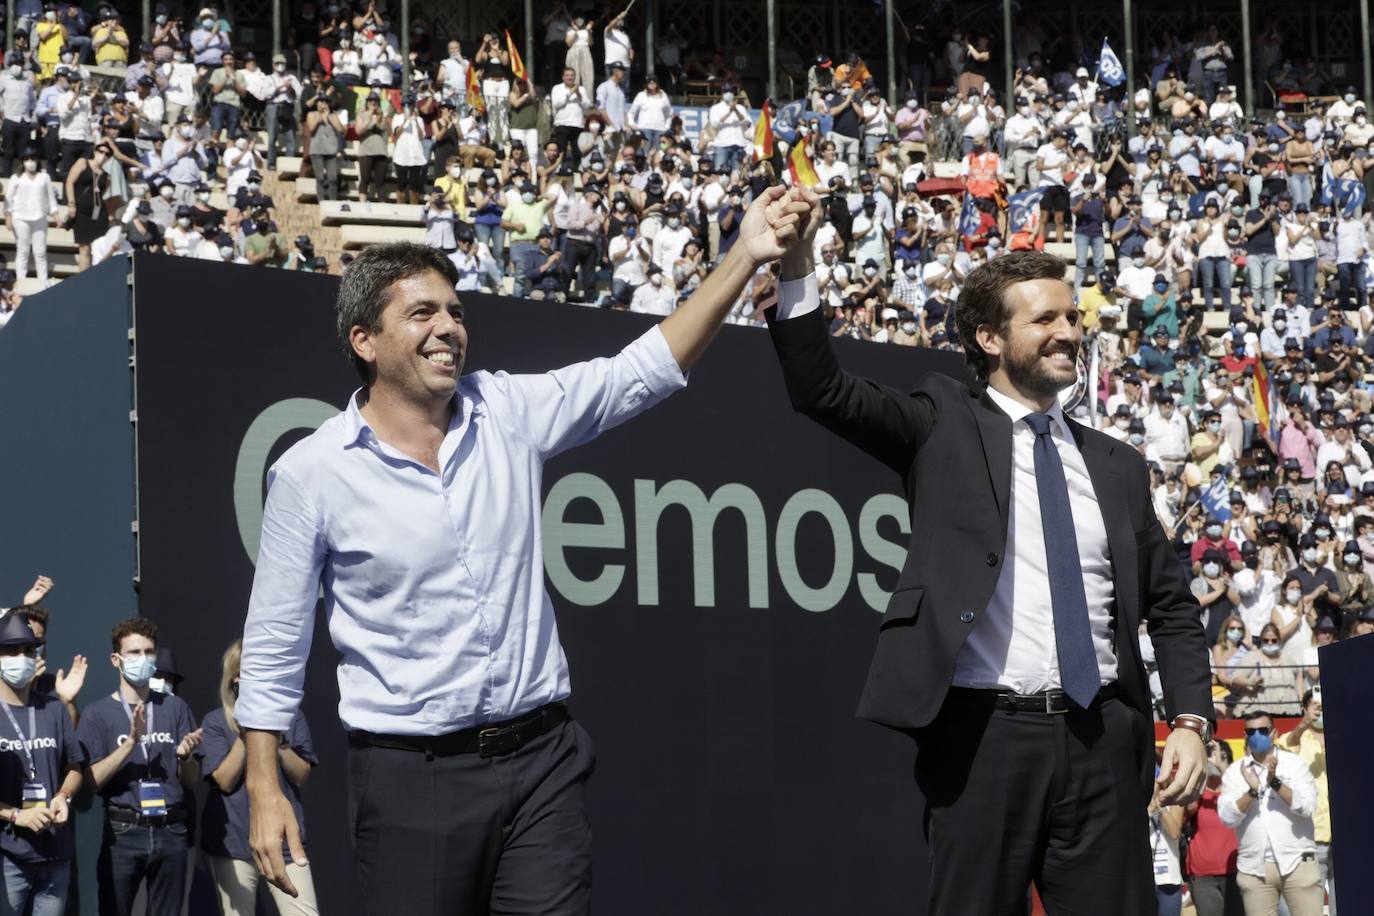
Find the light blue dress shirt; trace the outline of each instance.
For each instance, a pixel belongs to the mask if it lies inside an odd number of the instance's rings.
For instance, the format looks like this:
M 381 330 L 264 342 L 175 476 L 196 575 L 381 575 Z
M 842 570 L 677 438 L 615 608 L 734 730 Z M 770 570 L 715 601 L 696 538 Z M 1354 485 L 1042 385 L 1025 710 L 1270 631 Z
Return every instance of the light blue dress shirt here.
M 436 735 L 518 716 L 570 694 L 569 672 L 544 580 L 541 535 L 541 482 L 544 460 L 626 421 L 686 385 L 686 379 L 657 326 L 617 354 L 538 375 L 474 372 L 459 379 L 454 416 L 439 450 L 440 475 L 378 440 L 351 397 L 348 408 L 285 453 L 270 469 L 259 554 L 244 634 L 238 721 L 249 728 L 288 730 L 300 701 L 320 585 L 333 643 L 339 652 L 340 717 L 346 727 L 385 734 Z

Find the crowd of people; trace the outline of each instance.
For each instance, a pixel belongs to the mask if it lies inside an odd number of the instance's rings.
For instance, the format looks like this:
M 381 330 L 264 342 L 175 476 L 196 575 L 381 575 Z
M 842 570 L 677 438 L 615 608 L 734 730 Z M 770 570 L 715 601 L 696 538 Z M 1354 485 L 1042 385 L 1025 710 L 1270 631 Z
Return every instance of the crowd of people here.
M 104 822 L 99 857 L 90 865 L 96 877 L 97 901 L 82 905 L 103 914 L 132 914 L 140 897 L 149 913 L 183 913 L 189 874 L 204 877 L 206 904 L 191 911 L 217 911 L 240 916 L 254 915 L 260 876 L 250 850 L 244 738 L 235 717 L 242 641 L 225 649 L 218 678 L 218 704 L 198 718 L 177 693 L 185 677 L 169 647 L 159 644 L 156 624 L 142 616 L 125 619 L 112 629 L 108 672 L 79 654 L 57 671 L 47 670 L 46 642 L 58 621 L 43 603 L 55 585 L 50 577 L 39 576 L 19 605 L 0 614 L 0 798 L 0 904 L 5 912 L 52 916 L 64 913 L 75 866 L 73 819 L 88 807 Z M 305 717 L 298 713 L 277 750 L 281 782 L 304 836 L 300 791 L 317 762 Z M 310 867 L 304 862 L 287 865 L 298 895 L 292 897 L 270 886 L 277 910 L 285 916 L 316 916 L 318 909 Z M 116 690 L 107 693 L 103 682 L 114 673 Z M 202 782 L 204 803 L 195 803 Z

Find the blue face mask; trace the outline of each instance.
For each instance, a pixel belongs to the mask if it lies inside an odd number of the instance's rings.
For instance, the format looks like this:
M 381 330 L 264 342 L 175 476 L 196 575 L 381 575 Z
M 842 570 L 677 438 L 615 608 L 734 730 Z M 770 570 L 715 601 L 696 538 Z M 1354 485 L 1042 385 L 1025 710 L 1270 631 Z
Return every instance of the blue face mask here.
M 156 662 L 154 658 L 149 656 L 124 656 L 122 660 L 122 674 L 129 683 L 136 687 L 143 687 L 147 685 L 156 670 Z
M 0 658 L 0 677 L 13 688 L 22 689 L 32 681 L 36 670 L 36 658 L 24 655 L 6 656 Z
M 1252 754 L 1263 754 L 1268 752 L 1273 746 L 1273 740 L 1271 735 L 1256 733 L 1248 736 L 1247 742 Z

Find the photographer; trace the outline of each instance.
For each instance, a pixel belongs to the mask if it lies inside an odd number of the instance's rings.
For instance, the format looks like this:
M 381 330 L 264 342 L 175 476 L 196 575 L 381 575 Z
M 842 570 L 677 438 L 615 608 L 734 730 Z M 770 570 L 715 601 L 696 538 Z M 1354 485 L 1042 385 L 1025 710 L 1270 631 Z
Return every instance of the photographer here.
M 1095 275 L 1102 275 L 1105 269 L 1104 236 L 1103 228 L 1106 217 L 1106 210 L 1104 197 L 1105 181 L 1099 176 L 1094 180 L 1091 176 L 1085 184 L 1085 191 L 1070 208 L 1074 216 L 1074 238 L 1076 253 L 1075 286 L 1081 289 L 1086 270 L 1088 253 L 1091 248 Z

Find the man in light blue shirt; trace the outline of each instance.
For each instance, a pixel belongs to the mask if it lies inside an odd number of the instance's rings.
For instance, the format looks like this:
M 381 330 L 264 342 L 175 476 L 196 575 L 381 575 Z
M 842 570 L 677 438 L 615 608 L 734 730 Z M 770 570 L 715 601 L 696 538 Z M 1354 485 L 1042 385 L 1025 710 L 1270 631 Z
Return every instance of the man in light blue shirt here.
M 284 839 L 294 862 L 305 862 L 293 813 L 279 787 L 276 751 L 299 706 L 321 584 L 332 639 L 339 654 L 340 716 L 350 735 L 350 817 L 364 912 L 582 914 L 589 912 L 591 852 L 583 792 L 594 763 L 590 742 L 568 715 L 569 673 L 543 577 L 540 485 L 544 461 L 629 419 L 679 389 L 751 277 L 795 244 L 803 206 L 775 186 L 760 195 L 745 215 L 737 244 L 687 302 L 616 355 L 534 375 L 461 371 L 469 343 L 454 265 L 437 249 L 411 244 L 371 246 L 353 261 L 340 284 L 337 328 L 364 384 L 345 409 L 283 455 L 270 471 L 259 553 L 245 630 L 238 721 L 246 730 L 254 857 L 270 881 L 294 895 L 281 858 Z

